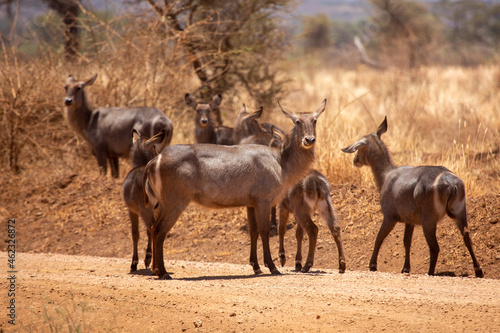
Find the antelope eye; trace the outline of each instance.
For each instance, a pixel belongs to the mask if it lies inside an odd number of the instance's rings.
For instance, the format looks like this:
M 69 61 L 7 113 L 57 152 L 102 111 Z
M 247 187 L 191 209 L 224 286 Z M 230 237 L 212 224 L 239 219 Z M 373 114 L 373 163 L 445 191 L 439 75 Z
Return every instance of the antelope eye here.
M 296 125 L 300 125 L 301 123 L 301 121 L 300 120 L 296 120 L 295 123 Z

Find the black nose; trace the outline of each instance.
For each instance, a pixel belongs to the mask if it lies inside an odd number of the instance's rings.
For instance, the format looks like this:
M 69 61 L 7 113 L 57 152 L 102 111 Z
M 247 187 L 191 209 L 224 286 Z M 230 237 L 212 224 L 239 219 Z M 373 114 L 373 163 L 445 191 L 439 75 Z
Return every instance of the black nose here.
M 206 119 L 201 119 L 201 123 L 204 125 L 208 123 L 208 120 Z
M 72 98 L 65 98 L 65 102 L 64 100 L 65 105 L 69 106 L 70 105 L 72 104 Z
M 311 145 L 313 145 L 315 142 L 315 137 L 306 137 L 305 140 L 306 144 Z

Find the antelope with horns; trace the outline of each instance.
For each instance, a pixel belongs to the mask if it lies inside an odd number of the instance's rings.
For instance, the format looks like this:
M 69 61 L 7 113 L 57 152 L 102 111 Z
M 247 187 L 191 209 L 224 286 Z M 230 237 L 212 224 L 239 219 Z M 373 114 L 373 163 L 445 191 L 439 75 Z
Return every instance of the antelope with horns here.
M 281 266 L 285 266 L 286 258 L 284 246 L 284 239 L 289 213 L 293 213 L 297 221 L 296 237 L 297 245 L 295 267 L 296 271 L 308 272 L 313 265 L 315 251 L 317 242 L 318 230 L 312 219 L 312 215 L 317 209 L 329 228 L 337 246 L 339 262 L 339 273 L 344 273 L 346 268 L 346 264 L 341 235 L 341 230 L 331 202 L 329 183 L 325 176 L 317 170 L 312 169 L 304 179 L 288 190 L 285 197 L 281 202 L 279 206 L 280 210 L 279 229 L 279 254 Z M 278 129 L 272 125 L 270 130 L 260 127 L 256 119 L 252 119 L 253 130 L 254 134 L 242 140 L 241 143 L 248 143 L 263 144 L 273 147 L 279 148 L 283 145 L 284 134 Z M 302 243 L 304 232 L 304 228 L 308 234 L 309 242 L 309 253 L 304 267 L 302 267 Z
M 405 260 L 402 273 L 410 273 L 410 252 L 412 236 L 415 225 L 421 225 L 426 240 L 430 250 L 430 262 L 428 275 L 434 275 L 439 251 L 436 235 L 437 224 L 446 214 L 452 219 L 462 234 L 466 246 L 471 256 L 476 277 L 483 277 L 483 272 L 474 253 L 467 223 L 465 186 L 462 180 L 445 167 L 439 166 L 395 166 L 390 157 L 388 150 L 380 138 L 387 130 L 387 116 L 376 131 L 377 132 L 365 136 L 356 142 L 341 150 L 346 153 L 356 153 L 353 162 L 355 166 L 360 167 L 367 165 L 371 167 L 379 193 L 383 216 L 383 221 L 376 240 L 369 266 L 371 271 L 377 271 L 377 259 L 380 248 L 385 238 L 392 230 L 397 222 L 405 223 L 404 241 L 405 253 Z
M 152 252 L 151 247 L 151 227 L 154 222 L 153 208 L 145 206 L 145 195 L 142 188 L 142 181 L 145 167 L 149 161 L 165 148 L 168 144 L 168 136 L 165 130 L 161 129 L 159 133 L 149 139 L 142 137 L 139 132 L 134 129 L 132 132 L 132 139 L 133 143 L 130 154 L 132 168 L 125 178 L 123 185 L 123 197 L 128 209 L 132 232 L 133 246 L 133 254 L 130 272 L 137 271 L 138 257 L 139 225 L 139 215 L 146 226 L 148 242 L 144 263 L 147 269 L 151 261 Z
M 218 110 L 222 99 L 221 93 L 214 96 L 209 104 L 198 103 L 194 97 L 190 94 L 186 92 L 185 97 L 185 101 L 187 105 L 191 107 L 196 111 L 195 124 L 195 139 L 196 143 L 207 143 L 223 145 L 234 145 L 233 136 L 233 128 L 222 126 L 220 119 L 220 113 L 214 114 L 214 110 Z M 214 117 L 218 119 L 219 125 L 214 122 Z
M 264 262 L 272 274 L 280 274 L 273 262 L 269 248 L 270 218 L 271 207 L 280 202 L 288 189 L 306 176 L 314 163 L 314 148 L 316 140 L 316 120 L 326 108 L 326 98 L 314 112 L 296 114 L 286 110 L 279 105 L 281 110 L 294 124 L 282 150 L 260 145 L 246 145 L 226 146 L 203 144 L 181 145 L 170 146 L 148 163 L 143 180 L 143 189 L 147 195 L 146 202 L 154 207 L 155 222 L 152 228 L 153 236 L 153 271 L 162 279 L 171 279 L 165 269 L 163 255 L 163 245 L 166 235 L 176 222 L 178 218 L 191 201 L 210 208 L 225 208 L 246 206 L 251 240 L 250 262 L 256 275 L 262 273 L 257 258 L 257 240 L 260 235 L 262 241 Z
M 166 143 L 170 142 L 173 131 L 172 122 L 160 110 L 150 107 L 135 107 L 131 108 L 103 107 L 93 108 L 88 104 L 85 88 L 93 84 L 97 77 L 97 73 L 90 78 L 82 81 L 75 80 L 71 74 L 67 79 L 65 87 L 66 93 L 64 101 L 67 119 L 70 127 L 88 143 L 104 175 L 107 171 L 107 161 L 109 161 L 112 177 L 119 178 L 119 157 L 128 157 L 132 143 L 130 134 L 134 128 L 143 135 L 150 137 L 164 129 L 166 134 Z

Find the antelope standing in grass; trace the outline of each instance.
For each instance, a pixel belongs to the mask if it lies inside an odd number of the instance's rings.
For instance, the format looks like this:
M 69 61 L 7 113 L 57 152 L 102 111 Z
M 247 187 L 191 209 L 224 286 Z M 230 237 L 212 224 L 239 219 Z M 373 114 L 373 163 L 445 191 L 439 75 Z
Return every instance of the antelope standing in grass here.
M 421 225 L 430 251 L 430 261 L 428 275 L 434 275 L 439 251 L 436 235 L 437 223 L 446 215 L 453 219 L 463 237 L 466 246 L 471 256 L 476 277 L 483 277 L 483 272 L 474 254 L 467 224 L 465 185 L 462 180 L 445 167 L 439 166 L 395 166 L 390 157 L 388 150 L 380 138 L 387 130 L 387 116 L 374 134 L 367 135 L 342 150 L 346 153 L 356 153 L 353 162 L 355 166 L 360 167 L 366 165 L 371 167 L 379 193 L 383 216 L 383 222 L 376 238 L 375 245 L 369 265 L 371 271 L 377 271 L 377 259 L 380 248 L 385 238 L 392 230 L 397 222 L 405 223 L 404 241 L 405 253 L 405 260 L 402 273 L 410 273 L 410 252 L 412 236 L 415 225 Z
M 65 87 L 66 93 L 64 101 L 67 119 L 70 127 L 87 142 L 103 174 L 107 174 L 107 161 L 109 161 L 112 177 L 119 178 L 119 157 L 128 158 L 132 142 L 130 134 L 134 128 L 143 135 L 150 137 L 164 129 L 166 134 L 166 143 L 170 142 L 173 131 L 172 122 L 160 110 L 150 107 L 135 107 L 131 108 L 103 107 L 93 108 L 89 105 L 84 88 L 93 84 L 97 77 L 97 73 L 90 78 L 82 81 L 75 80 L 71 74 L 67 79 Z
M 151 227 L 154 222 L 153 208 L 145 206 L 145 195 L 142 188 L 142 181 L 145 167 L 149 161 L 165 148 L 168 144 L 168 136 L 163 128 L 160 132 L 148 140 L 147 138 L 141 136 L 139 132 L 134 129 L 132 132 L 132 138 L 133 144 L 131 150 L 130 157 L 132 168 L 125 178 L 123 185 L 123 197 L 128 209 L 131 225 L 133 244 L 133 257 L 130 271 L 133 272 L 137 270 L 138 258 L 139 224 L 139 215 L 146 226 L 148 243 L 144 262 L 147 269 L 151 261 L 152 254 L 151 245 Z
M 280 274 L 273 262 L 269 248 L 270 218 L 271 207 L 277 205 L 285 195 L 288 189 L 306 176 L 314 163 L 314 148 L 316 140 L 316 122 L 321 113 L 325 110 L 326 98 L 314 112 L 297 114 L 286 110 L 279 105 L 282 111 L 295 124 L 285 142 L 282 151 L 261 145 L 246 145 L 226 146 L 202 144 L 170 146 L 148 163 L 143 180 L 143 188 L 146 194 L 148 203 L 154 207 L 155 222 L 152 228 L 153 236 L 153 271 L 162 279 L 171 279 L 165 269 L 163 255 L 163 245 L 166 235 L 176 222 L 178 218 L 191 201 L 210 208 L 224 208 L 246 206 L 251 240 L 250 262 L 256 275 L 262 273 L 257 258 L 257 240 L 260 235 L 262 241 L 264 262 L 272 274 Z
M 287 191 L 285 198 L 280 202 L 279 237 L 279 254 L 281 266 L 285 266 L 286 258 L 284 244 L 284 239 L 289 213 L 293 213 L 298 223 L 296 233 L 297 246 L 295 267 L 297 271 L 308 272 L 313 264 L 317 241 L 318 229 L 312 220 L 312 214 L 318 209 L 329 228 L 337 245 L 339 260 L 339 272 L 344 274 L 346 267 L 346 262 L 342 243 L 340 226 L 336 217 L 330 197 L 330 190 L 327 178 L 317 170 L 311 170 L 305 178 Z M 235 129 L 235 134 L 245 128 L 247 136 L 240 140 L 240 144 L 260 144 L 281 149 L 285 138 L 283 132 L 273 125 L 269 124 L 269 130 L 259 124 L 258 120 L 262 113 L 262 108 L 249 114 L 244 107 L 240 113 Z M 302 243 L 305 228 L 309 238 L 309 253 L 304 267 L 302 267 Z M 276 212 L 273 206 L 272 221 L 275 216 Z
M 186 92 L 185 97 L 185 101 L 187 105 L 191 107 L 196 111 L 195 124 L 195 139 L 196 143 L 207 143 L 223 145 L 234 145 L 233 136 L 233 128 L 220 125 L 220 113 L 214 114 L 214 110 L 218 110 L 222 97 L 220 93 L 214 96 L 209 104 L 198 103 L 192 95 Z M 218 119 L 219 125 L 214 122 L 214 117 Z

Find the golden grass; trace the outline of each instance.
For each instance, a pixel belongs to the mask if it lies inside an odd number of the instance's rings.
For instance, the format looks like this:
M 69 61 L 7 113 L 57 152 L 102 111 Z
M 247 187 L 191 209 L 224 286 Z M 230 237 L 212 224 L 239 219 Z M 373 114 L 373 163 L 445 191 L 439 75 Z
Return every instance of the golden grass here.
M 392 153 L 394 163 L 410 165 L 435 164 L 443 165 L 455 172 L 465 181 L 468 194 L 498 193 L 500 189 L 500 160 L 498 156 L 500 122 L 498 68 L 492 65 L 475 68 L 446 67 L 430 67 L 412 71 L 392 70 L 382 72 L 363 67 L 352 70 L 320 68 L 294 59 L 293 63 L 282 64 L 283 71 L 292 77 L 289 96 L 280 102 L 293 111 L 313 110 L 324 98 L 328 99 L 327 110 L 318 123 L 317 168 L 325 174 L 333 184 L 355 183 L 366 187 L 374 183 L 369 168 L 357 169 L 352 166 L 352 155 L 343 154 L 340 149 L 376 129 L 386 114 L 388 118 L 389 129 L 383 138 Z M 183 93 L 197 89 L 197 81 L 186 74 L 169 77 L 173 81 L 168 81 L 162 71 L 166 63 L 156 63 L 153 68 L 147 53 L 142 62 L 123 68 L 112 61 L 100 62 L 98 66 L 89 62 L 66 65 L 62 61 L 34 60 L 23 62 L 5 48 L 1 63 L 4 80 L 0 80 L 0 97 L 2 115 L 1 132 L 2 142 L 11 143 L 18 147 L 20 172 L 29 175 L 37 174 L 40 165 L 57 163 L 70 168 L 77 164 L 74 159 L 89 158 L 89 154 L 66 125 L 63 114 L 64 82 L 69 73 L 83 79 L 98 71 L 99 77 L 95 84 L 87 89 L 92 104 L 114 106 L 151 105 L 162 109 L 174 122 L 173 144 L 193 142 L 193 113 L 183 102 Z M 258 107 L 244 91 L 238 91 L 234 97 L 223 99 L 222 114 L 226 125 L 232 124 L 242 103 L 246 103 L 249 108 Z M 275 107 L 264 111 L 263 120 L 273 122 L 287 130 L 292 125 Z M 11 147 L 7 143 L 1 147 L 2 167 L 8 167 Z M 128 169 L 128 163 L 122 166 L 122 176 Z

